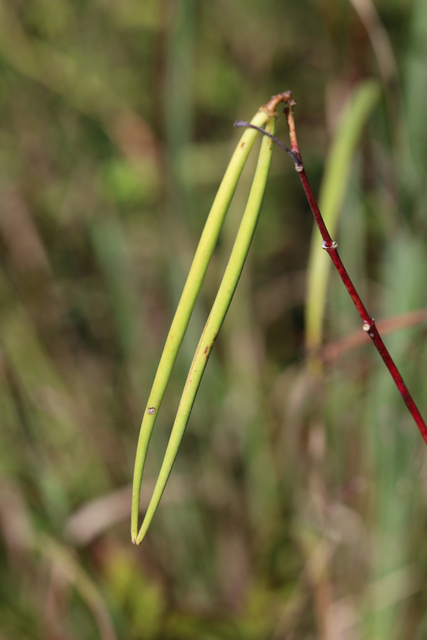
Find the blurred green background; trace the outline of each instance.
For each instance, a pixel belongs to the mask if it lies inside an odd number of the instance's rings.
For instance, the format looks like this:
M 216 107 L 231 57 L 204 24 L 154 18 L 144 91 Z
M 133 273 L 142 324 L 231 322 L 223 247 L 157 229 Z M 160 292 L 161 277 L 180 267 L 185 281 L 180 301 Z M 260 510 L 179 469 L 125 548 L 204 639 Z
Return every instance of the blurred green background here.
M 129 542 L 130 488 L 139 425 L 160 354 L 204 221 L 240 132 L 232 128 L 236 118 L 249 120 L 271 95 L 291 88 L 297 101 L 295 117 L 307 172 L 328 216 L 335 212 L 340 253 L 376 321 L 389 320 L 385 339 L 422 411 L 426 415 L 426 312 L 411 313 L 426 307 L 426 203 L 427 3 L 423 0 L 217 0 L 0 0 L 0 299 L 0 638 L 6 640 L 138 639 L 209 640 L 422 640 L 427 637 L 426 451 L 422 439 L 372 345 L 357 343 L 361 322 L 335 273 L 330 273 L 325 313 L 306 291 L 307 264 L 312 264 L 312 219 L 291 161 L 277 148 L 261 217 L 244 275 L 212 356 L 170 482 L 146 540 L 138 549 Z M 252 161 L 243 176 L 165 399 L 150 449 L 142 502 L 149 499 L 191 358 L 218 285 L 250 185 Z M 307 367 L 305 303 L 321 318 L 322 368 Z M 287 142 L 286 122 L 280 117 L 277 134 Z

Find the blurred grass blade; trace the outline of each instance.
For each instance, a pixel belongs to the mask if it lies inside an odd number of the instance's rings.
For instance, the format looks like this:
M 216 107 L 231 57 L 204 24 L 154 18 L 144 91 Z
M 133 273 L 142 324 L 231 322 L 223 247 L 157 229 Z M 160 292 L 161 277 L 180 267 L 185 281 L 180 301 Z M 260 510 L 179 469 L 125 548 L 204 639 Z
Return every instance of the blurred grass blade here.
M 326 224 L 334 240 L 336 232 L 348 182 L 351 166 L 356 148 L 367 120 L 380 97 L 380 85 L 376 81 L 368 80 L 362 84 L 355 90 L 343 115 L 335 135 L 326 165 L 319 198 L 319 206 Z M 309 354 L 314 353 L 321 345 L 326 303 L 327 288 L 331 266 L 330 261 L 325 258 L 320 235 L 316 225 L 313 232 L 308 268 L 307 285 L 306 325 L 306 346 Z M 311 359 L 312 364 L 317 363 L 314 355 Z
M 132 533 L 133 540 L 139 545 L 146 533 L 157 508 L 171 472 L 194 402 L 200 382 L 207 364 L 214 342 L 223 322 L 236 288 L 246 259 L 257 223 L 271 163 L 273 142 L 265 136 L 261 144 L 261 148 L 253 182 L 246 207 L 225 273 L 193 359 L 181 399 L 164 459 L 154 491 L 141 528 L 136 539 Z M 267 124 L 267 132 L 274 133 L 275 128 L 275 119 L 271 118 Z
M 143 470 L 150 439 L 160 405 L 185 333 L 211 257 L 237 184 L 251 148 L 258 133 L 252 129 L 247 129 L 242 136 L 232 157 L 216 196 L 207 220 L 179 303 L 172 323 L 160 361 L 145 411 L 141 426 L 137 449 L 134 472 L 132 500 L 131 534 L 132 540 L 136 540 L 138 525 L 138 513 Z M 270 117 L 265 109 L 260 109 L 250 123 L 263 127 Z
M 108 607 L 101 594 L 99 588 L 88 572 L 76 559 L 68 547 L 59 543 L 52 537 L 46 534 L 39 534 L 34 541 L 34 546 L 39 552 L 52 566 L 52 572 L 56 571 L 71 585 L 73 585 L 91 612 L 98 628 L 100 640 L 117 640 L 117 637 Z
M 409 147 L 409 157 L 404 157 L 400 167 L 408 184 L 412 185 L 415 192 L 415 198 L 419 203 L 421 220 L 425 215 L 425 178 L 427 163 L 427 156 L 425 140 L 425 131 L 426 127 L 425 108 L 427 96 L 426 75 L 427 53 L 425 44 L 427 29 L 427 3 L 423 0 L 416 0 L 413 4 L 413 10 L 410 30 L 408 36 L 408 48 L 404 68 L 405 82 L 403 86 L 406 120 L 407 143 Z

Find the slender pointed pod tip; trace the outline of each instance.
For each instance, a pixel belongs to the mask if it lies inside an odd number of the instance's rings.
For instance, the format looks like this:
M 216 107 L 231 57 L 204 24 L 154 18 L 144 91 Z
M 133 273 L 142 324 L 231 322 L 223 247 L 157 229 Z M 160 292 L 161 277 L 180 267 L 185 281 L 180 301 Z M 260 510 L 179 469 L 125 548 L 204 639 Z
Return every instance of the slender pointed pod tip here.
M 141 526 L 141 529 L 135 541 L 135 543 L 138 547 L 141 544 L 145 537 L 148 527 L 146 528 L 144 532 Z
M 131 540 L 133 544 L 137 544 L 138 526 L 138 521 L 131 523 Z M 138 506 L 138 511 L 139 509 L 139 504 Z

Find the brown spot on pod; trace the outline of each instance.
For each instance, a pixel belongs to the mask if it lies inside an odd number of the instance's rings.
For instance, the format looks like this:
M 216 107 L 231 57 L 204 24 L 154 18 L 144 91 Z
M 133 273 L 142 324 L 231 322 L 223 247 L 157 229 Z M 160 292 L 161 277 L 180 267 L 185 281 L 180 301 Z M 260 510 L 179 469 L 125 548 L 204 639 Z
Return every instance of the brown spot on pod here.
M 150 415 L 152 415 L 156 413 L 156 408 L 154 407 L 150 407 L 147 409 L 147 413 Z

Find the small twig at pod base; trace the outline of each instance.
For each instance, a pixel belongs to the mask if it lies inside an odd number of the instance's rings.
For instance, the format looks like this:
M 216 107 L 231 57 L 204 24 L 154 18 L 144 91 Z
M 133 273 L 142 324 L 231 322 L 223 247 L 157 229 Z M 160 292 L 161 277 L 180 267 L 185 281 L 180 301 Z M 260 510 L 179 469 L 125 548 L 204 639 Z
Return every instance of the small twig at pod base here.
M 363 329 L 371 339 L 390 373 L 407 407 L 418 427 L 423 439 L 427 444 L 427 426 L 416 405 L 399 371 L 381 337 L 376 326 L 374 318 L 370 316 L 345 268 L 339 255 L 337 242 L 332 240 L 318 206 L 307 177 L 297 139 L 293 114 L 293 108 L 296 103 L 289 91 L 289 97 L 286 101 L 285 111 L 289 131 L 291 146 L 290 150 L 282 144 L 279 145 L 292 157 L 314 218 L 322 237 L 322 247 L 329 255 L 359 314 L 363 323 Z M 242 123 L 237 123 L 241 126 L 246 126 Z

